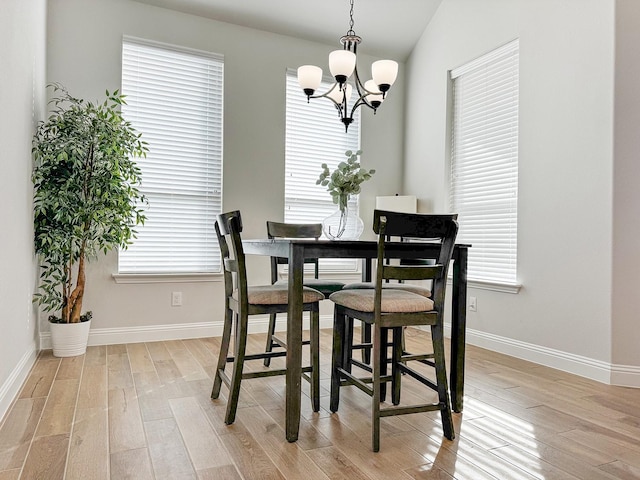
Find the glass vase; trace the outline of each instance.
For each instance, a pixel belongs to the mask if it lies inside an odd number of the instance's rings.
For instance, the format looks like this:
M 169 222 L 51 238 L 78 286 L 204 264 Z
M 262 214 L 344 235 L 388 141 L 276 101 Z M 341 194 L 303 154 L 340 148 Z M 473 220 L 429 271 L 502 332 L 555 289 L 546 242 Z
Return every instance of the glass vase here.
M 346 202 L 341 207 L 336 209 L 334 213 L 323 220 L 323 231 L 326 237 L 332 240 L 358 240 L 364 229 L 364 224 L 355 211 L 348 206 Z

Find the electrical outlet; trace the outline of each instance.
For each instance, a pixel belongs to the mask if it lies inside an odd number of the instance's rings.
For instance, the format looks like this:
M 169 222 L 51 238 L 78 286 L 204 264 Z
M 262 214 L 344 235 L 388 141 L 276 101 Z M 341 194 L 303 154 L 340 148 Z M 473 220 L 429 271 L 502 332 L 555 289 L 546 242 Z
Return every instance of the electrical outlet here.
M 477 310 L 477 298 L 475 297 L 469 297 L 469 310 L 473 312 L 476 312 Z
M 182 292 L 172 292 L 171 301 L 171 305 L 174 306 L 182 306 Z

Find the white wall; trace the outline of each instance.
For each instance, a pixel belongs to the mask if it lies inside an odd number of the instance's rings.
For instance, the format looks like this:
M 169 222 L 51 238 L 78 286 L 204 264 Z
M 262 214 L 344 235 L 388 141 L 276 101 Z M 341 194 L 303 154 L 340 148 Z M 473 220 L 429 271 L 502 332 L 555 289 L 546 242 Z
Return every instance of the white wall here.
M 448 71 L 519 37 L 520 41 L 520 96 L 519 143 L 518 278 L 523 287 L 518 295 L 470 288 L 469 295 L 477 297 L 478 312 L 468 312 L 469 341 L 608 382 L 611 371 L 612 230 L 614 11 L 614 0 L 444 0 L 407 63 L 407 96 L 404 193 L 415 194 L 436 211 L 447 211 L 447 117 Z M 637 353 L 624 359 L 630 365 L 640 366 Z
M 640 136 L 638 131 L 640 124 L 640 58 L 637 51 L 640 41 L 640 3 L 634 0 L 616 0 L 616 58 L 615 81 L 614 207 L 613 287 L 612 310 L 613 314 L 612 335 L 612 363 L 619 365 L 640 365 L 640 329 L 638 325 L 638 306 L 636 300 L 640 283 L 640 249 L 637 242 L 640 237 Z
M 35 359 L 37 353 L 36 332 L 36 318 L 31 300 L 36 279 L 36 268 L 33 252 L 31 165 L 31 140 L 37 121 L 43 118 L 44 104 L 45 19 L 46 15 L 46 0 L 3 0 L 0 18 L 0 101 L 3 111 L 0 117 L 0 163 L 2 171 L 0 178 L 0 266 L 0 302 L 2 306 L 0 317 L 0 420 L 19 389 Z
M 326 66 L 328 53 L 338 45 L 339 30 L 336 35 L 336 45 L 322 45 L 179 13 L 126 0 L 57 0 L 49 4 L 48 29 L 48 61 L 47 80 L 61 82 L 74 95 L 89 99 L 99 99 L 105 89 L 119 88 L 121 73 L 121 43 L 123 34 L 220 53 L 225 56 L 224 137 L 224 210 L 241 209 L 247 237 L 265 236 L 265 219 L 283 219 L 285 99 L 285 68 L 311 63 Z M 191 334 L 211 333 L 210 322 L 222 321 L 223 290 L 221 282 L 207 283 L 115 284 L 111 276 L 117 269 L 116 255 L 110 255 L 90 267 L 85 307 L 94 313 L 92 341 L 97 342 L 99 333 L 103 341 L 129 341 L 153 336 L 174 335 L 170 331 L 175 324 L 191 327 Z M 401 174 L 404 90 L 401 64 L 400 79 L 376 117 L 369 111 L 363 112 L 362 145 L 366 166 L 378 170 L 376 176 L 364 186 L 361 214 L 366 226 L 371 224 L 376 195 L 397 193 L 401 184 Z M 268 260 L 253 258 L 250 268 L 257 281 L 268 282 Z M 183 291 L 183 307 L 170 307 L 170 291 Z M 367 69 L 375 58 L 360 54 L 361 68 Z M 336 129 L 342 127 L 336 118 Z

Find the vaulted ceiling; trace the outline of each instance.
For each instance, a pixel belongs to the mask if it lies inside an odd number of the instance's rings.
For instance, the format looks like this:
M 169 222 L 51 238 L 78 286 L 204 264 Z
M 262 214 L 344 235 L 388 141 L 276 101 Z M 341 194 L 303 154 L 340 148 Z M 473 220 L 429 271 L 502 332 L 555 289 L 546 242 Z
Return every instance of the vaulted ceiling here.
M 339 46 L 339 38 L 349 30 L 349 0 L 136 0 L 144 3 L 252 28 Z M 359 51 L 369 54 L 389 57 L 403 61 L 407 58 L 440 4 L 442 0 L 354 0 L 354 32 L 363 38 Z

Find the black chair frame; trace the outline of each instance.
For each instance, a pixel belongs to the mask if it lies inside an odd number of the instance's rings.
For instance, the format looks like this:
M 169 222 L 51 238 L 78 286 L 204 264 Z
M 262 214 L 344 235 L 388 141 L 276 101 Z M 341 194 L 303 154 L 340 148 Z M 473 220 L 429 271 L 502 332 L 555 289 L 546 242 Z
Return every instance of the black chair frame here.
M 347 290 L 330 296 L 336 302 L 334 319 L 330 411 L 338 411 L 340 387 L 352 384 L 372 397 L 372 447 L 375 452 L 380 450 L 380 417 L 440 410 L 445 438 L 451 439 L 455 436 L 452 419 L 447 381 L 444 350 L 443 315 L 448 266 L 452 255 L 458 227 L 455 214 L 447 215 L 426 215 L 391 212 L 376 210 L 374 214 L 374 230 L 378 235 L 377 267 L 374 298 L 372 311 L 361 311 L 339 304 Z M 382 311 L 383 283 L 387 280 L 432 280 L 433 309 L 424 311 L 392 313 Z M 385 254 L 386 236 L 437 239 L 440 244 L 440 253 L 434 265 L 395 265 L 386 261 L 390 258 Z M 433 363 L 436 373 L 435 382 L 406 364 L 415 359 L 403 352 L 402 340 L 404 326 L 427 325 L 431 327 L 433 354 Z M 371 325 L 373 330 L 371 368 L 372 375 L 368 377 L 358 377 L 352 373 L 352 319 L 357 319 Z M 438 393 L 438 402 L 400 407 L 401 375 L 405 373 Z M 381 408 L 382 396 L 387 382 L 391 382 L 393 407 Z M 391 374 L 387 374 L 387 341 L 388 331 L 392 332 Z M 394 295 L 386 289 L 386 295 Z
M 249 304 L 249 288 L 247 280 L 246 265 L 241 239 L 242 221 L 239 210 L 218 215 L 215 227 L 222 257 L 225 289 L 225 316 L 220 350 L 215 375 L 211 398 L 218 398 L 223 383 L 229 388 L 229 395 L 225 417 L 225 424 L 234 423 L 238 403 L 241 381 L 247 379 L 286 374 L 286 368 L 249 372 L 244 372 L 244 361 L 286 356 L 286 351 L 246 354 L 249 316 L 287 312 L 288 304 Z M 319 411 L 319 299 L 313 302 L 304 303 L 303 310 L 311 312 L 311 365 L 303 368 L 303 376 L 311 385 L 311 396 L 313 411 Z M 229 355 L 232 328 L 235 334 L 234 349 L 233 355 Z M 228 363 L 234 363 L 231 375 L 226 373 L 225 368 Z

